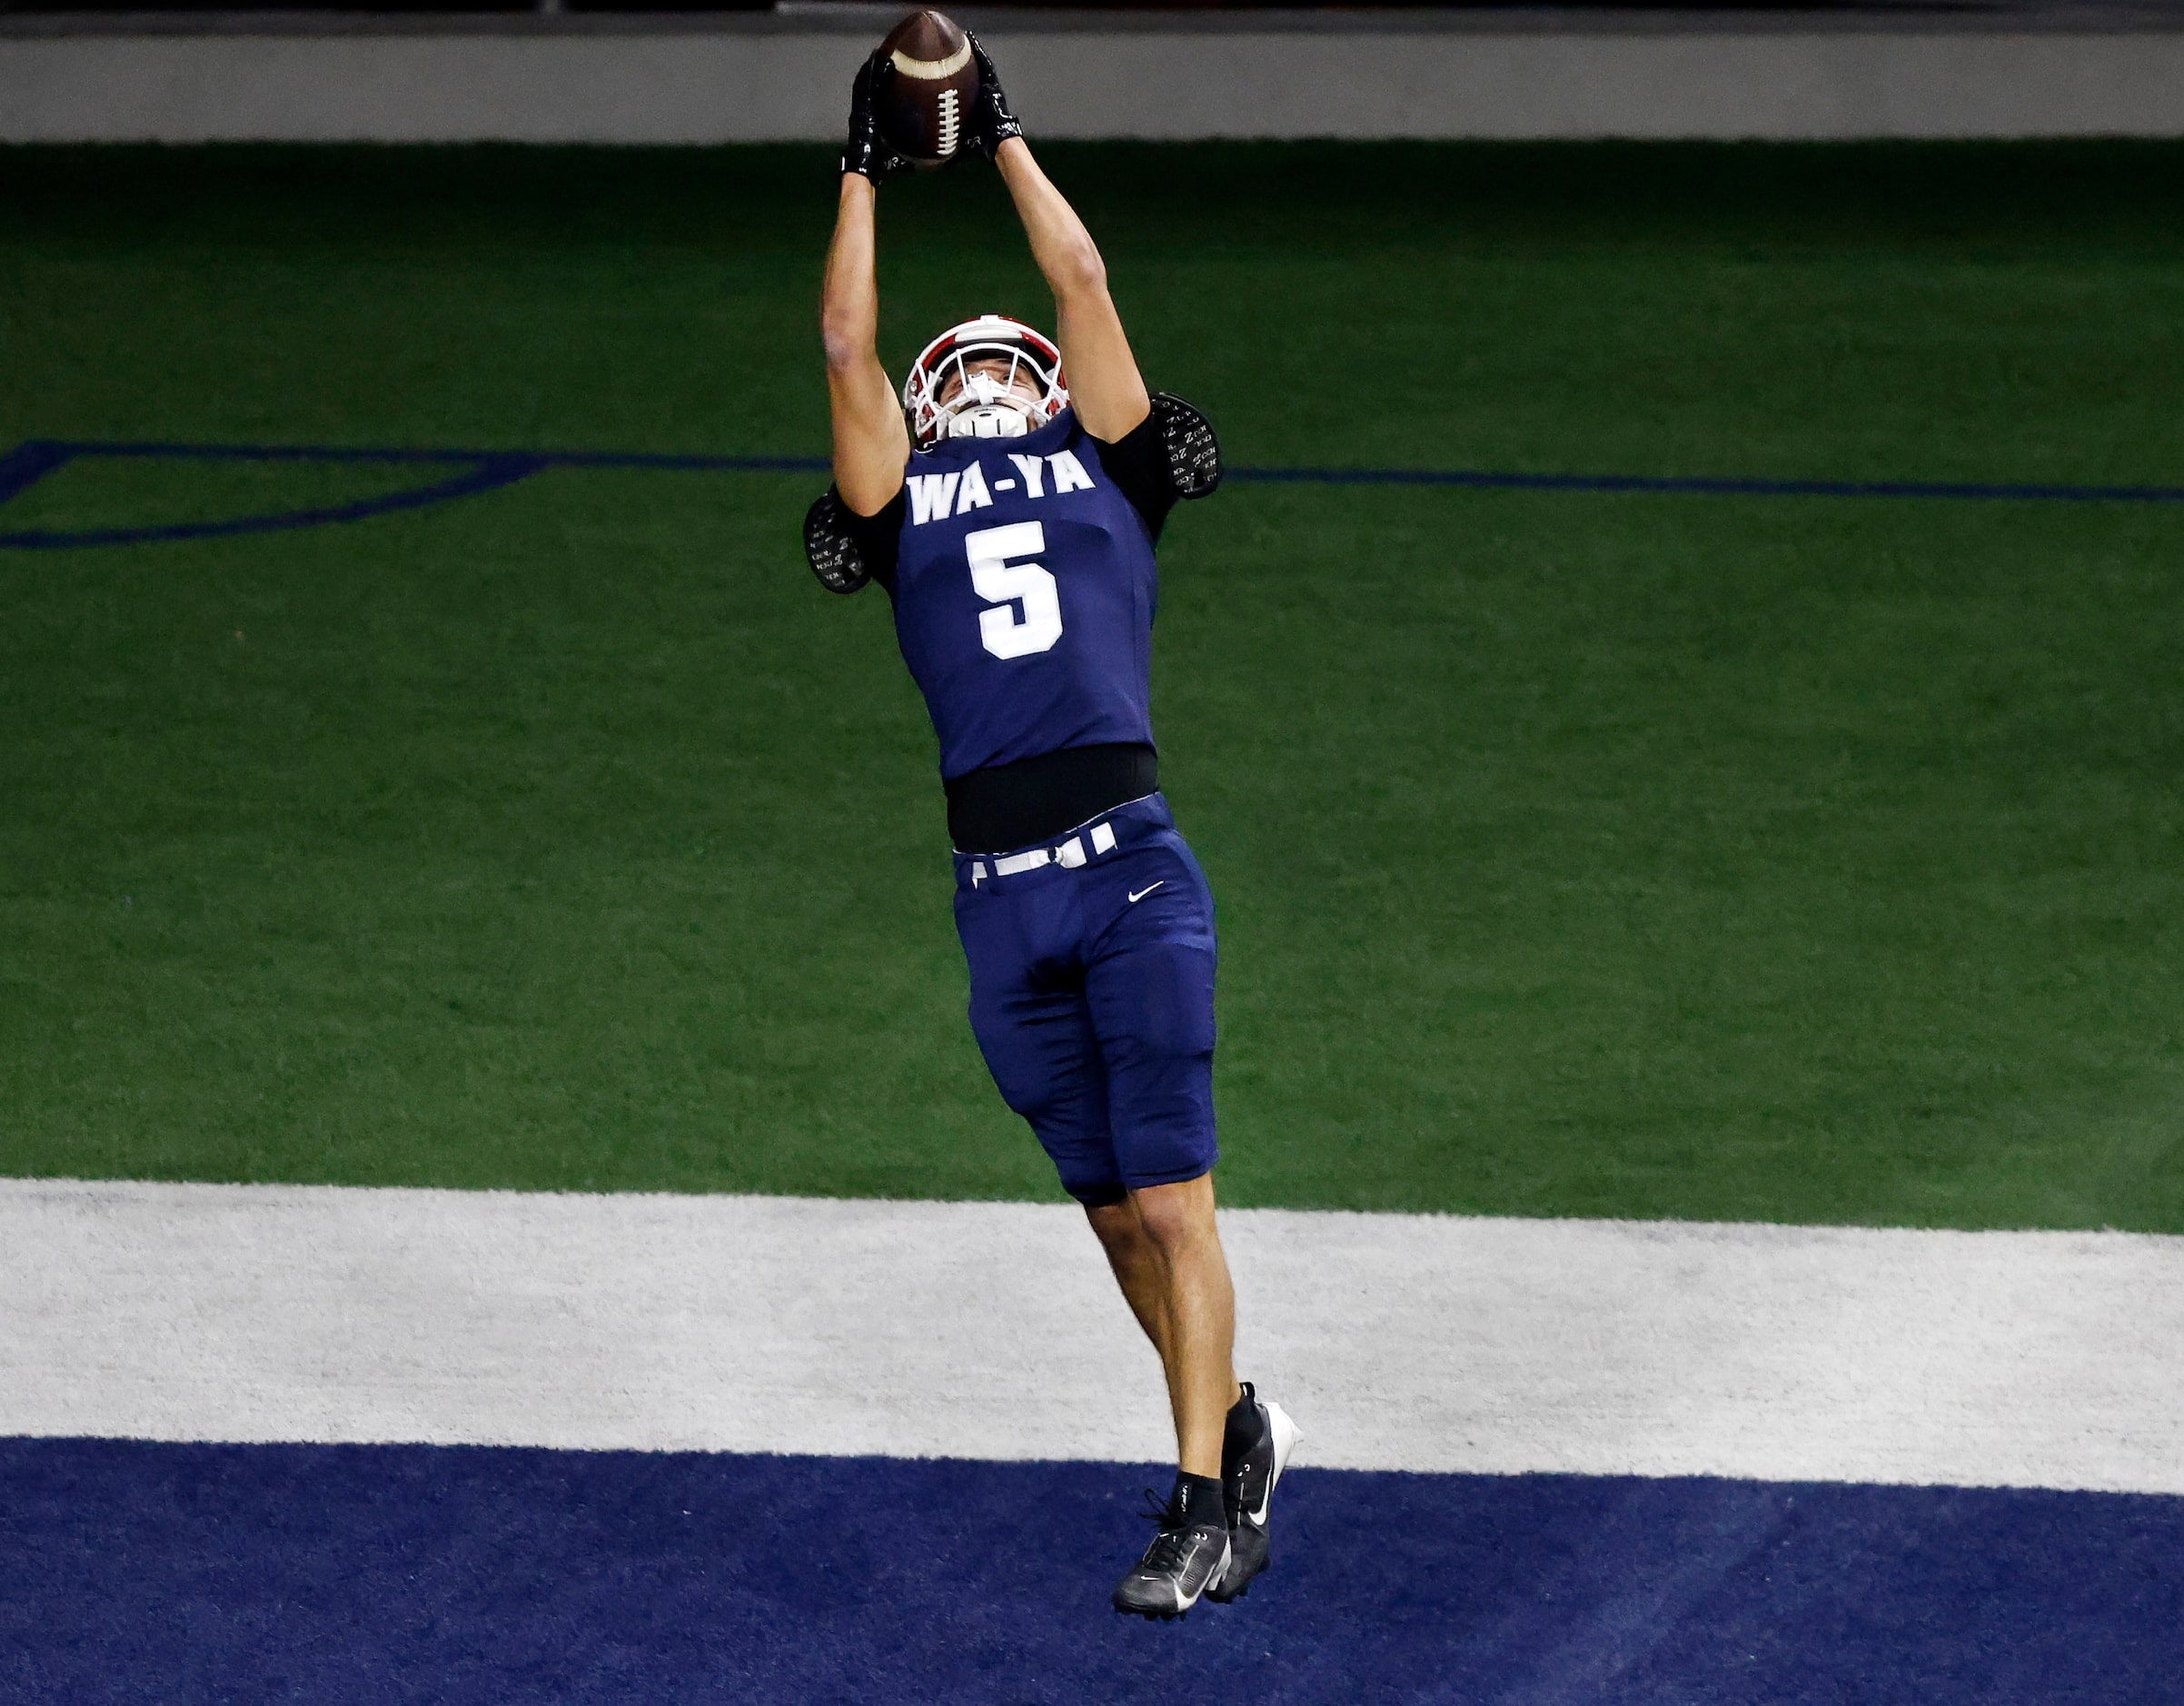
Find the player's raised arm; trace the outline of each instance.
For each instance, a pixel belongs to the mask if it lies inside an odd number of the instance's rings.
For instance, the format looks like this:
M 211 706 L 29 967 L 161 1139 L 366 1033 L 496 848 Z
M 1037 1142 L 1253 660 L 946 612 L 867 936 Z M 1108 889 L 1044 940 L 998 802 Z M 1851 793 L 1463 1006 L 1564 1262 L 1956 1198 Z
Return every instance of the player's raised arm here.
M 908 164 L 879 136 L 873 106 L 874 62 L 867 61 L 855 84 L 848 143 L 843 154 L 836 228 L 829 249 L 822 288 L 821 318 L 831 412 L 835 481 L 842 501 L 859 515 L 875 515 L 899 492 L 910 446 L 903 416 L 877 352 L 876 183 Z
M 991 156 L 1008 186 L 1030 243 L 1034 257 L 1053 292 L 1057 308 L 1057 337 L 1073 405 L 1086 430 L 1101 441 L 1116 442 L 1147 419 L 1150 399 L 1108 290 L 1104 262 L 1082 220 L 1036 163 L 1001 91 L 990 59 L 972 37 L 982 76 L 970 137 L 972 145 Z

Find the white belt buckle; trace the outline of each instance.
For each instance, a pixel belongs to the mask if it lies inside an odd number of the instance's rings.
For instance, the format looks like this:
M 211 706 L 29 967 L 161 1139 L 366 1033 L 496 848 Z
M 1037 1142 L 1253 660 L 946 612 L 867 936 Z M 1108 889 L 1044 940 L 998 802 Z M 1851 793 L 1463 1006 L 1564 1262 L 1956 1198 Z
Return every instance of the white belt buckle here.
M 1073 836 L 1055 848 L 1036 848 L 1024 852 L 995 858 L 992 861 L 992 875 L 998 878 L 1016 875 L 1053 863 L 1072 869 L 1085 866 L 1092 854 L 1112 851 L 1117 844 L 1116 833 L 1107 822 L 1096 825 L 1089 833 L 1091 853 L 1087 852 L 1085 837 Z M 982 865 L 975 861 L 972 869 L 974 888 L 986 874 Z

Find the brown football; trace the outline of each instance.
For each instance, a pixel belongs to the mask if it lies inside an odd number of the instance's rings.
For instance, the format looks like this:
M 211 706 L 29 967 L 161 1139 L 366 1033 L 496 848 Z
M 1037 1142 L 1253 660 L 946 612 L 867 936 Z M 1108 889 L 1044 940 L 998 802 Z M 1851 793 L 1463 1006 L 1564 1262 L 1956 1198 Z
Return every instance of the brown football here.
M 963 29 L 943 14 L 923 9 L 904 19 L 882 42 L 879 51 L 892 67 L 879 94 L 879 119 L 887 139 L 910 159 L 925 166 L 944 164 L 960 151 L 980 73 Z

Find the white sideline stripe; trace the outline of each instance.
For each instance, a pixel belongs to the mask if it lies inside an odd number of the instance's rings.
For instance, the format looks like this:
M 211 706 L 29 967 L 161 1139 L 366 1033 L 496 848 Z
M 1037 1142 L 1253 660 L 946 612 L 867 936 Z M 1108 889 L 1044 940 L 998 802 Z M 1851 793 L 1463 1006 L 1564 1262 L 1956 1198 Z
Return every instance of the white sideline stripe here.
M 1156 1361 L 1129 1322 L 1077 1210 L 1047 1205 L 0 1181 L 0 1434 L 240 1441 L 412 1441 L 580 1447 L 1156 1461 L 1170 1455 Z M 1308 1464 L 1428 1471 L 1622 1473 L 2184 1492 L 2184 1239 L 2114 1234 L 1966 1233 L 1255 1211 L 1223 1215 L 1244 1306 L 1239 1365 L 1297 1416 Z

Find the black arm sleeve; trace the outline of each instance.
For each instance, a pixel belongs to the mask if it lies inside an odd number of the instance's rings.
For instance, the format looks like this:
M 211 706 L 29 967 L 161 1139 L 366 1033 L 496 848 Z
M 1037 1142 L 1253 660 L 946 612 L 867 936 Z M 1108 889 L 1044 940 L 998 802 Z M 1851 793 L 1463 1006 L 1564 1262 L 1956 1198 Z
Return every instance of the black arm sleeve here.
M 1176 502 L 1207 496 L 1222 479 L 1218 445 L 1210 425 L 1194 406 L 1167 393 L 1153 393 L 1149 416 L 1112 445 L 1101 441 L 1101 461 L 1121 491 L 1137 511 L 1156 541 Z
M 1149 533 L 1157 540 L 1176 499 L 1168 479 L 1157 412 L 1154 412 L 1114 444 L 1099 441 L 1100 461 L 1115 483 L 1143 519 Z
M 885 587 L 893 581 L 907 499 L 901 491 L 874 517 L 859 516 L 840 499 L 838 489 L 833 486 L 809 507 L 805 520 L 804 539 L 808 560 L 817 579 L 832 592 L 851 594 L 876 579 Z

